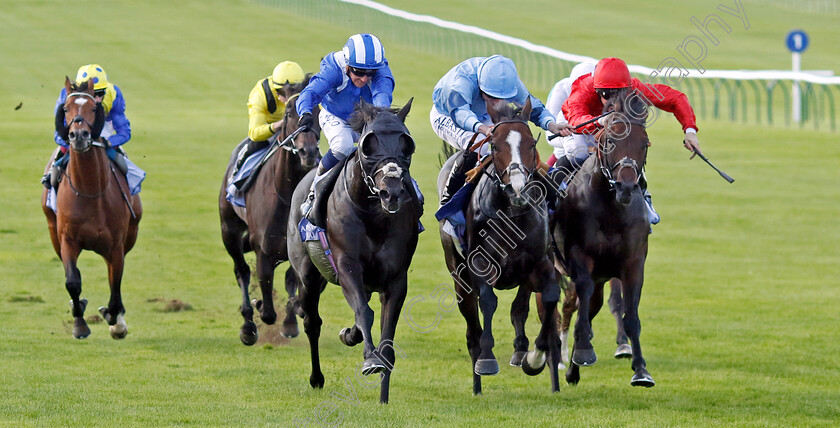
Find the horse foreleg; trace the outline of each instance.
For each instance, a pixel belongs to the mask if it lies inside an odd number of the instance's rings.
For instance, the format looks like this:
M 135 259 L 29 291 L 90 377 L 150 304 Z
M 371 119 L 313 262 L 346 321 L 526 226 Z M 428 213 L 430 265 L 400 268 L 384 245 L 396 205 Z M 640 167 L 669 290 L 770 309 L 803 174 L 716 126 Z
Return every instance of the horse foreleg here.
M 461 300 L 458 303 L 459 310 L 466 322 L 466 345 L 471 359 L 471 363 L 473 378 L 473 391 L 474 395 L 481 395 L 482 390 L 481 385 L 481 377 L 475 372 L 474 368 L 481 352 L 480 339 L 482 332 L 482 328 L 480 322 L 478 300 L 476 293 L 472 292 L 465 292 L 463 289 L 455 287 L 460 293 Z
M 539 293 L 540 298 L 544 313 L 541 322 L 540 332 L 535 341 L 535 349 L 527 354 L 522 366 L 525 373 L 529 375 L 535 375 L 541 372 L 548 362 L 550 372 L 552 391 L 555 392 L 559 390 L 558 365 L 560 358 L 559 345 L 560 341 L 557 329 L 557 305 L 560 293 L 559 285 L 556 280 L 555 271 L 550 262 L 546 260 L 528 277 L 527 286 Z
M 381 327 L 380 343 L 377 352 L 387 367 L 383 374 L 382 382 L 380 384 L 380 403 L 388 403 L 389 399 L 389 386 L 391 373 L 395 364 L 395 348 L 399 349 L 394 342 L 396 328 L 407 291 L 407 277 L 403 276 L 380 294 L 380 299 L 382 304 Z
M 609 281 L 610 287 L 610 296 L 608 301 L 610 310 L 616 321 L 617 329 L 616 340 L 617 348 L 614 355 L 616 359 L 627 358 L 632 357 L 632 349 L 628 343 L 628 338 L 625 332 L 622 318 L 624 313 L 621 285 L 621 281 L 615 278 Z
M 371 335 L 374 313 L 368 303 L 371 295 L 366 291 L 362 278 L 363 269 L 359 263 L 349 260 L 343 259 L 338 261 L 339 281 L 346 300 L 354 312 L 355 328 L 361 331 L 364 344 L 362 372 L 365 376 L 383 371 L 386 367 L 380 359 L 376 357 Z
M 80 298 L 82 288 L 81 281 L 81 276 L 76 264 L 78 256 L 81 250 L 78 245 L 65 239 L 62 240 L 60 254 L 65 270 L 65 286 L 71 298 L 72 314 L 74 318 L 73 336 L 78 339 L 83 339 L 89 336 L 90 330 L 84 319 L 84 314 L 87 304 L 87 300 Z
M 562 305 L 562 316 L 560 322 L 561 356 L 562 360 L 568 365 L 570 361 L 569 352 L 570 347 L 568 339 L 569 331 L 573 315 L 578 309 L 578 299 L 575 290 L 575 285 L 569 282 L 564 290 L 564 299 Z
M 261 288 L 262 300 L 256 302 L 257 309 L 260 313 L 260 317 L 263 322 L 268 325 L 272 325 L 278 320 L 273 301 L 273 287 L 274 269 L 276 264 L 274 258 L 260 250 L 256 252 L 256 265 L 260 289 Z
M 595 289 L 595 285 L 587 266 L 591 264 L 586 256 L 582 254 L 578 257 L 571 259 L 572 265 L 571 273 L 579 303 L 578 317 L 575 326 L 574 336 L 575 342 L 571 359 L 572 363 L 582 366 L 587 366 L 595 364 L 597 360 L 596 355 L 591 343 L 592 335 L 590 308 L 592 299 Z
M 529 311 L 529 303 L 531 292 L 525 287 L 519 287 L 515 298 L 511 306 L 511 322 L 515 330 L 514 351 L 510 361 L 510 365 L 516 367 L 521 367 L 523 358 L 528 350 L 529 342 L 525 332 L 525 326 Z
M 297 337 L 299 333 L 298 323 L 295 313 L 296 298 L 296 294 L 299 284 L 292 268 L 291 267 L 287 269 L 285 276 L 285 287 L 288 294 L 288 299 L 286 307 L 286 315 L 282 327 L 281 333 L 284 337 L 291 338 Z
M 499 366 L 497 361 L 493 352 L 494 342 L 492 331 L 492 319 L 497 307 L 498 301 L 491 284 L 484 282 L 479 285 L 479 305 L 483 318 L 483 326 L 480 338 L 480 343 L 481 351 L 478 359 L 475 364 L 474 369 L 475 373 L 482 376 L 496 375 L 499 371 Z
M 623 272 L 621 280 L 625 305 L 625 313 L 623 319 L 624 328 L 632 344 L 632 362 L 631 367 L 635 373 L 630 382 L 632 386 L 640 386 L 651 387 L 656 384 L 646 369 L 646 362 L 642 355 L 640 340 L 641 327 L 638 312 L 643 281 L 644 257 L 626 262 Z
M 121 297 L 121 283 L 124 266 L 124 256 L 123 247 L 113 248 L 107 260 L 110 290 L 110 298 L 107 308 L 104 307 L 100 308 L 100 312 L 109 325 L 109 331 L 113 339 L 123 339 L 127 334 L 127 326 L 124 319 L 125 308 L 124 308 Z
M 323 388 L 324 382 L 324 377 L 320 367 L 319 348 L 318 342 L 320 335 L 322 320 L 319 314 L 319 303 L 321 291 L 322 280 L 318 280 L 319 276 L 316 272 L 309 276 L 309 280 L 304 280 L 300 289 L 300 302 L 303 313 L 303 320 L 304 330 L 309 341 L 310 347 L 311 368 L 310 383 L 311 387 L 316 388 Z M 315 270 L 314 266 L 310 266 L 311 270 Z

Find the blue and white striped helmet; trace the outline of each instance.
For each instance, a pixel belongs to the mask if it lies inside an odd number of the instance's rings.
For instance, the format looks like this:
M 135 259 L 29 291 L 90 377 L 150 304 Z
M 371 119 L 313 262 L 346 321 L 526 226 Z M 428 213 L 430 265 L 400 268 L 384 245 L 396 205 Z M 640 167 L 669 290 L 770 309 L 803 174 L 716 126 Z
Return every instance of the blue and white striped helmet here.
M 355 68 L 366 69 L 378 69 L 385 66 L 385 61 L 384 49 L 380 41 L 376 36 L 366 33 L 352 35 L 348 40 L 343 48 L 343 53 L 348 65 Z

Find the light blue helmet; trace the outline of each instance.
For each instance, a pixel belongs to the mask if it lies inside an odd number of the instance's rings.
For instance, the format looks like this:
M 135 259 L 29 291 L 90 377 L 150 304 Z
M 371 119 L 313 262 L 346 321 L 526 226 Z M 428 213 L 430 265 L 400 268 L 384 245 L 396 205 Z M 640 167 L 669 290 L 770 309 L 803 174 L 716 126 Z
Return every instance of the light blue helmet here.
M 500 55 L 494 55 L 487 58 L 479 65 L 477 72 L 479 89 L 492 97 L 502 99 L 507 99 L 516 95 L 518 91 L 519 80 L 514 63 L 510 59 Z
M 366 33 L 352 35 L 348 40 L 343 48 L 343 54 L 348 65 L 355 68 L 366 69 L 378 69 L 385 66 L 385 61 L 384 49 L 380 41 L 376 36 Z

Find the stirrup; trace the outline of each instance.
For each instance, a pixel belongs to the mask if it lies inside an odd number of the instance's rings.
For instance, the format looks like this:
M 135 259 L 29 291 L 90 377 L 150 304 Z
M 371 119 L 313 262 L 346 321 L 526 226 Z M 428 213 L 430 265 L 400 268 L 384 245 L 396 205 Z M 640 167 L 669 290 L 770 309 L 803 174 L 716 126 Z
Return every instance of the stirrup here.
M 314 204 L 315 194 L 314 190 L 311 190 L 302 204 L 301 203 L 300 210 L 301 214 L 304 218 L 308 218 Z

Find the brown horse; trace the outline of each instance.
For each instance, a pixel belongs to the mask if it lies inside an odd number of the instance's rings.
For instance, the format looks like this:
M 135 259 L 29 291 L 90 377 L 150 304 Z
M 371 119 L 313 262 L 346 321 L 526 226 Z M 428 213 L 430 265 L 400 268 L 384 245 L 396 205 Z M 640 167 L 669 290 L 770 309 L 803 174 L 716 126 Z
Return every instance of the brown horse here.
M 278 147 L 278 143 L 284 141 L 296 131 L 299 117 L 294 105 L 297 95 L 308 82 L 308 77 L 301 85 L 285 85 L 287 101 L 282 126 L 272 138 L 277 140 L 272 146 L 274 152 L 246 192 L 246 208 L 236 207 L 226 200 L 226 187 L 238 153 L 247 140 L 242 142 L 233 151 L 223 179 L 219 197 L 219 208 L 223 244 L 234 262 L 234 271 L 242 296 L 240 311 L 244 320 L 240 333 L 242 343 L 249 346 L 255 344 L 258 338 L 257 328 L 253 320 L 253 305 L 259 310 L 262 321 L 267 324 L 274 324 L 277 318 L 273 298 L 274 270 L 280 263 L 287 260 L 286 227 L 290 209 L 291 196 L 297 184 L 307 172 L 315 167 L 320 159 L 319 145 L 320 127 L 297 133 L 289 142 Z M 257 273 L 263 300 L 251 302 L 249 295 L 250 277 L 250 267 L 243 256 L 248 251 L 255 251 Z M 281 333 L 286 337 L 296 337 L 299 333 L 298 325 L 291 304 L 288 303 Z M 297 279 L 289 268 L 285 275 L 285 283 L 289 298 L 289 302 L 293 301 L 298 285 Z M 317 107 L 312 115 L 318 116 Z
M 42 195 L 42 207 L 47 219 L 53 246 L 64 265 L 67 289 L 70 295 L 74 320 L 73 337 L 83 339 L 91 333 L 83 317 L 88 300 L 81 298 L 81 276 L 76 263 L 81 250 L 92 250 L 104 258 L 108 266 L 108 272 L 111 295 L 108 306 L 99 308 L 104 318 L 108 323 L 111 336 L 116 339 L 124 338 L 127 333 L 120 287 L 122 278 L 125 254 L 134 246 L 142 213 L 142 206 L 138 195 L 130 196 L 126 179 L 121 173 L 116 172 L 106 153 L 106 147 L 99 140 L 99 133 L 104 116 L 94 99 L 93 82 L 89 81 L 77 86 L 66 77 L 65 86 L 67 97 L 64 105 L 65 117 L 71 118 L 68 127 L 67 140 L 70 146 L 69 157 L 63 184 L 58 187 L 56 196 L 57 214 L 45 204 L 49 190 L 45 190 Z
M 519 287 L 518 296 L 539 292 L 549 315 L 545 317 L 533 351 L 524 353 L 528 342 L 521 343 L 523 351 L 517 362 L 529 376 L 539 374 L 549 363 L 552 391 L 559 390 L 557 363 L 559 359 L 559 340 L 556 327 L 555 308 L 559 299 L 559 287 L 555 276 L 545 200 L 530 195 L 530 190 L 539 188 L 545 194 L 536 174 L 539 162 L 534 138 L 526 121 L 531 114 L 530 99 L 518 114 L 507 105 L 496 107 L 488 104 L 488 112 L 494 124 L 491 137 L 492 159 L 486 174 L 478 183 L 466 212 L 466 255 L 457 251 L 458 242 L 441 227 L 441 238 L 447 266 L 456 283 L 455 289 L 459 297 L 459 308 L 467 323 L 467 344 L 473 367 L 473 393 L 481 394 L 481 377 L 499 373 L 499 366 L 493 353 L 492 318 L 498 304 L 494 289 L 504 290 Z M 438 190 L 442 193 L 445 180 L 455 159 L 456 154 L 444 164 L 438 178 Z M 479 321 L 483 314 L 483 326 Z M 535 208 L 534 200 L 540 201 Z M 517 320 L 513 320 L 518 331 Z
M 593 335 L 591 321 L 603 305 L 603 284 L 612 278 L 620 279 L 624 304 L 623 327 L 632 344 L 632 368 L 634 372 L 630 385 L 651 387 L 656 383 L 647 371 L 640 344 L 640 324 L 638 314 L 648 242 L 649 221 L 640 183 L 649 143 L 645 128 L 647 105 L 633 90 L 625 90 L 612 97 L 605 107 L 605 111 L 614 111 L 605 127 L 597 136 L 598 143 L 596 155 L 588 158 L 568 188 L 568 195 L 559 206 L 556 212 L 554 236 L 560 250 L 560 256 L 572 279 L 579 304 L 579 312 L 574 332 L 575 343 L 566 377 L 568 383 L 576 383 L 580 380 L 579 367 L 593 365 L 597 360 L 591 341 Z

